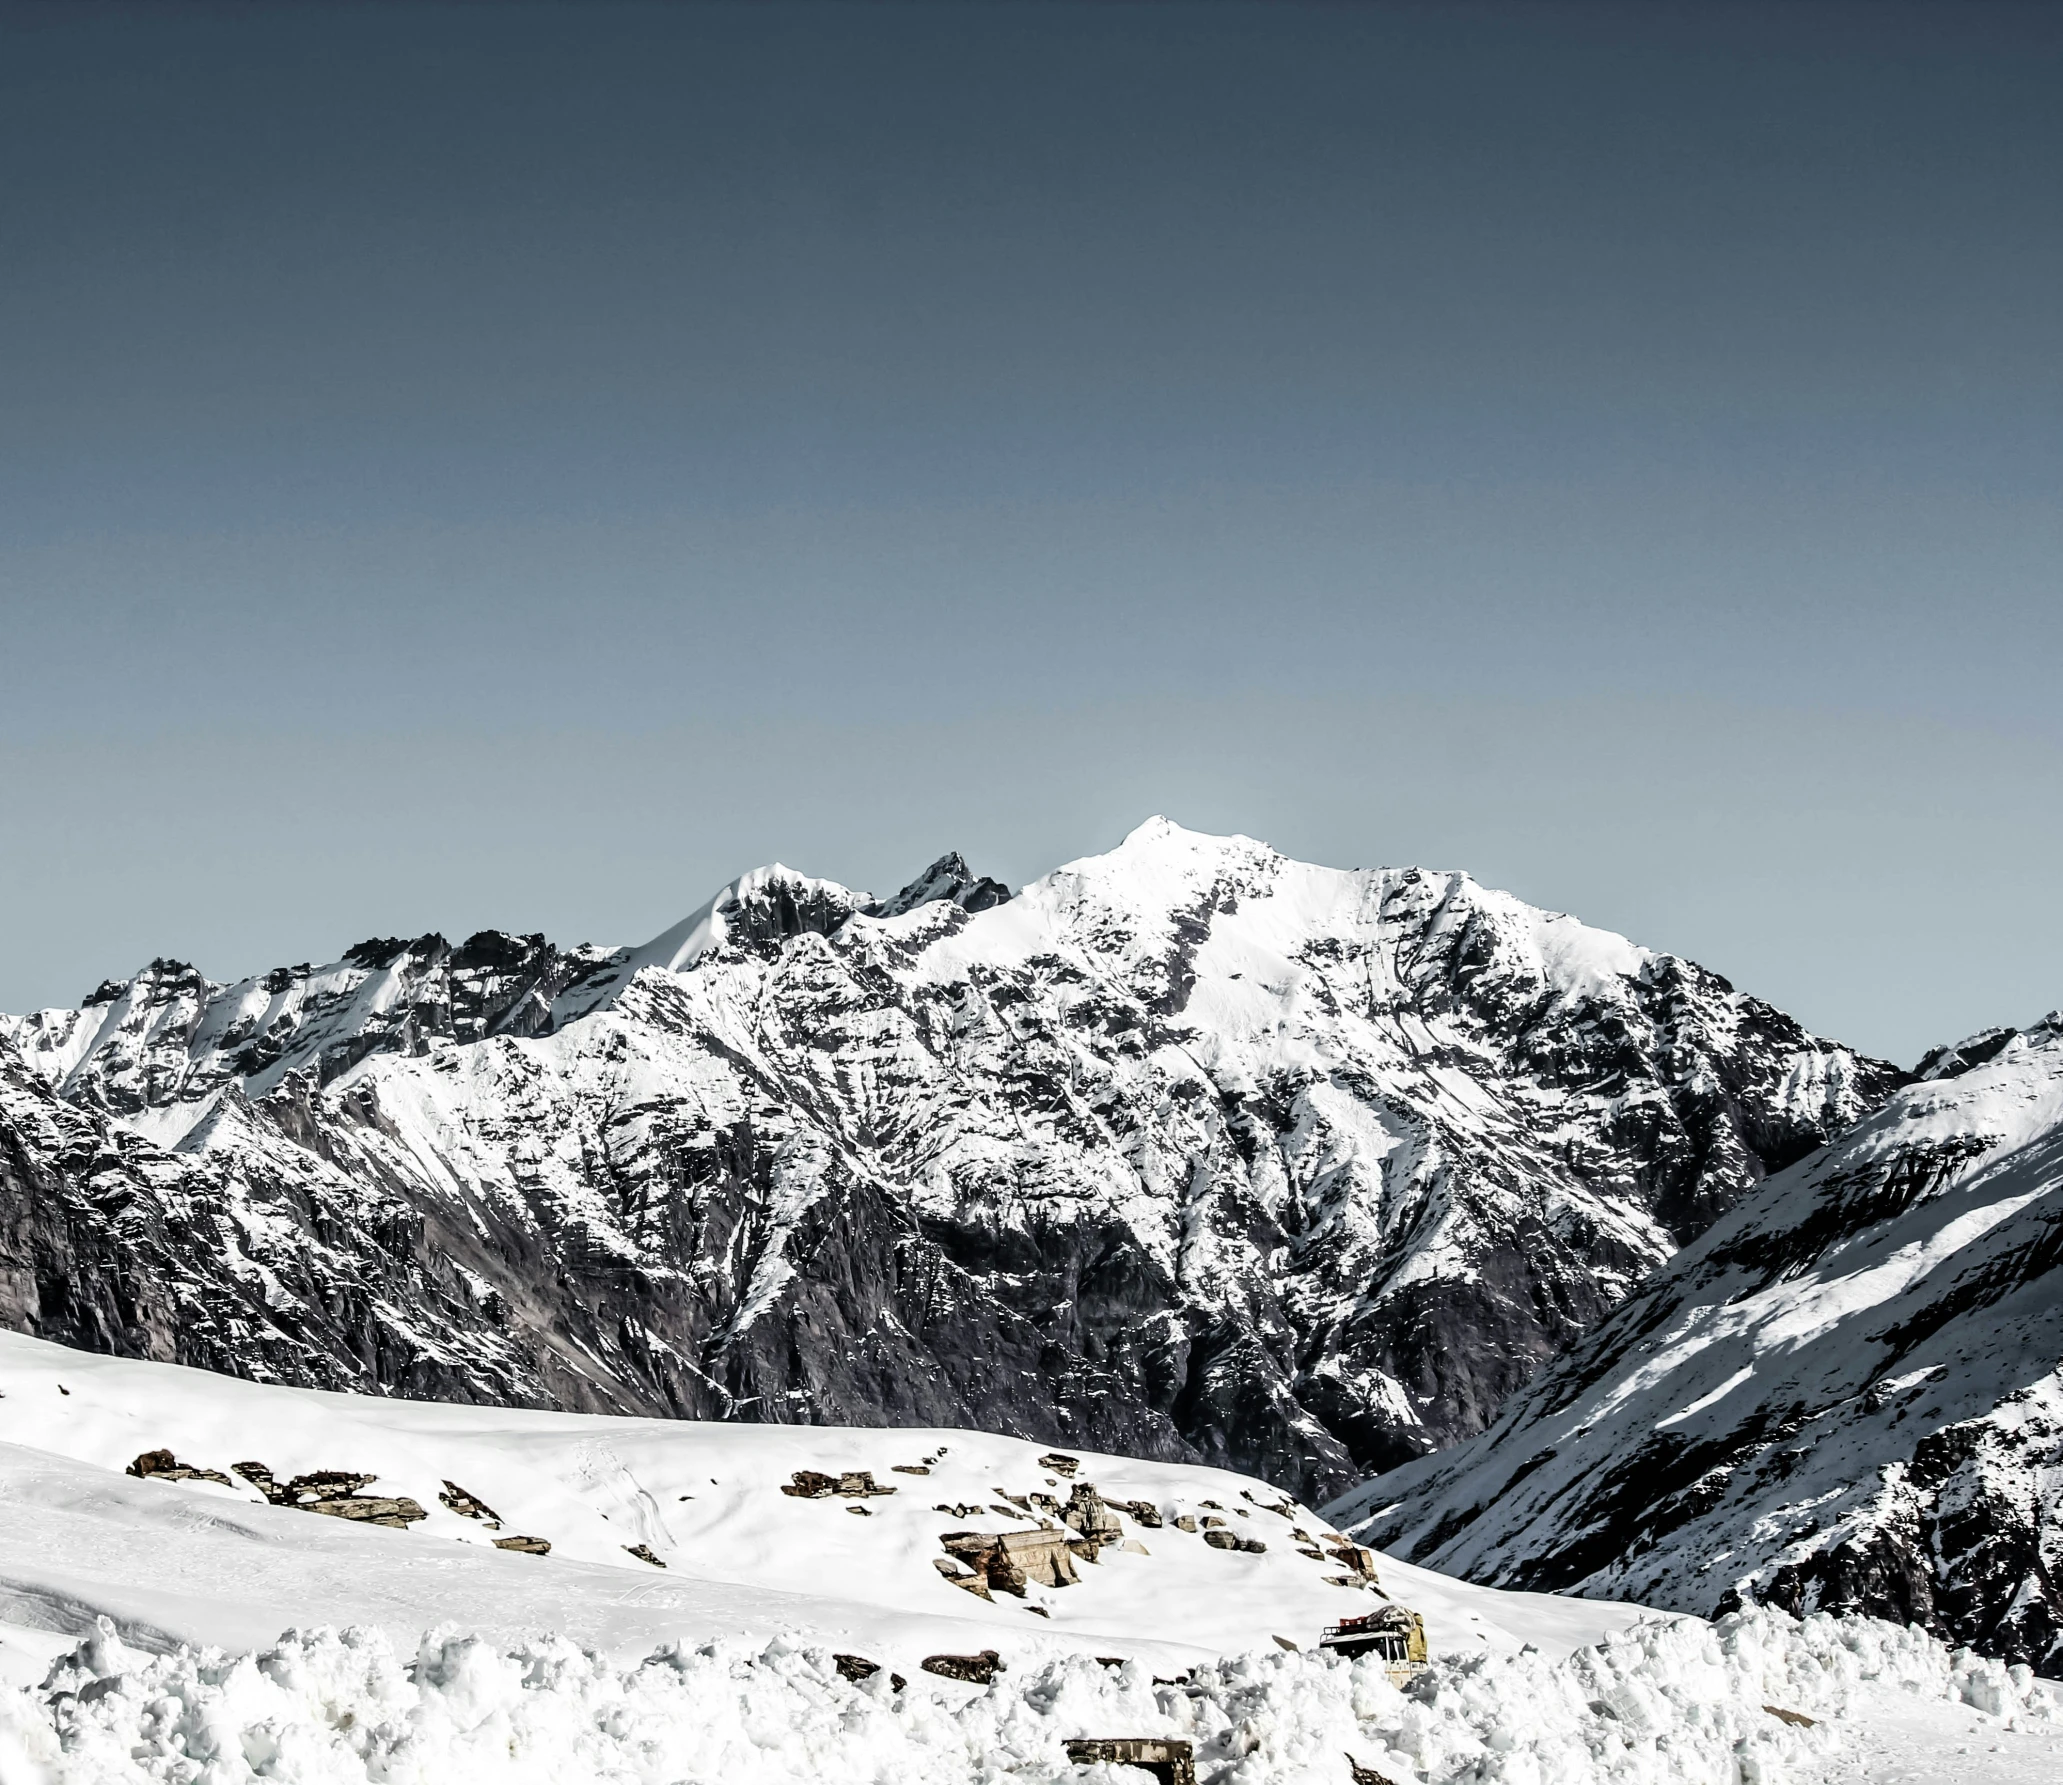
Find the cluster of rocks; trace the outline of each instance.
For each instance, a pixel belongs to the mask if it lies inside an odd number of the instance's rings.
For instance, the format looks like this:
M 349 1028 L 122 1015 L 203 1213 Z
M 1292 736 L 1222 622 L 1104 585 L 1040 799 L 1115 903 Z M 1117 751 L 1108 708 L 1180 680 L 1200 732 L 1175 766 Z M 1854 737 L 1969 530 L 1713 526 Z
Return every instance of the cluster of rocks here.
M 280 1481 L 268 1465 L 252 1459 L 231 1465 L 233 1474 L 256 1489 L 267 1503 L 387 1528 L 404 1529 L 429 1517 L 425 1507 L 408 1496 L 372 1496 L 362 1490 L 378 1479 L 375 1475 L 343 1470 L 315 1470 Z M 170 1481 L 201 1480 L 233 1488 L 237 1483 L 220 1471 L 181 1463 L 170 1449 L 161 1448 L 141 1453 L 125 1471 L 136 1478 Z M 451 1511 L 484 1524 L 490 1532 L 502 1529 L 500 1516 L 483 1500 L 447 1479 L 437 1499 Z M 548 1540 L 524 1534 L 494 1539 L 494 1547 L 523 1554 L 547 1555 L 553 1547 Z M 660 1567 L 666 1565 L 639 1545 L 632 1553 Z
M 1266 1542 L 1240 1535 L 1224 1516 L 1225 1508 L 1216 1501 L 1206 1500 L 1199 1503 L 1210 1511 L 1204 1515 L 1184 1514 L 1177 1516 L 1173 1522 L 1176 1529 L 1193 1534 L 1200 1531 L 1209 1546 L 1220 1550 L 1266 1553 Z M 1239 1516 L 1251 1516 L 1241 1508 Z
M 373 1475 L 337 1470 L 317 1470 L 280 1482 L 263 1462 L 248 1460 L 230 1465 L 234 1474 L 257 1489 L 268 1503 L 391 1528 L 404 1528 L 427 1517 L 425 1509 L 411 1498 L 364 1495 L 361 1490 L 378 1478 Z M 139 1454 L 125 1472 L 137 1478 L 173 1481 L 202 1480 L 233 1488 L 236 1482 L 222 1472 L 180 1463 L 169 1449 L 160 1448 Z
M 1321 1540 L 1324 1547 L 1323 1558 L 1340 1566 L 1346 1573 L 1336 1584 L 1379 1588 L 1374 1551 L 1352 1543 L 1334 1534 L 1328 1533 Z
M 894 1485 L 876 1484 L 871 1471 L 847 1471 L 835 1476 L 812 1470 L 798 1470 L 793 1473 L 790 1483 L 782 1485 L 780 1491 L 787 1496 L 812 1499 L 838 1496 L 851 1499 L 891 1495 L 898 1491 Z
M 1313 1561 L 1332 1564 L 1345 1571 L 1340 1575 L 1327 1577 L 1329 1583 L 1345 1587 L 1380 1589 L 1373 1551 L 1353 1543 L 1335 1533 L 1327 1532 L 1315 1538 L 1300 1527 L 1291 1531 L 1292 1539 L 1298 1545 L 1297 1553 Z
M 228 1476 L 218 1471 L 181 1464 L 170 1449 L 157 1449 L 140 1454 L 127 1468 L 126 1473 L 132 1477 L 157 1479 L 170 1481 L 203 1480 L 234 1488 L 234 1484 Z
M 1000 1591 L 1023 1599 L 1030 1584 L 1061 1587 L 1079 1583 L 1074 1560 L 1096 1561 L 1102 1549 L 1126 1541 L 1117 1510 L 1103 1499 L 1092 1483 L 1076 1482 L 1065 1504 L 1048 1494 L 1002 1495 L 1026 1512 L 1046 1514 L 1037 1530 L 1003 1532 L 955 1531 L 942 1534 L 940 1541 L 948 1556 L 933 1559 L 940 1575 L 952 1584 L 985 1599 Z M 960 1508 L 942 1507 L 945 1511 L 959 1513 Z M 992 1508 L 1007 1517 L 1009 1510 Z M 1157 1507 L 1152 1523 L 1159 1524 Z
M 232 1464 L 232 1471 L 257 1489 L 269 1503 L 390 1528 L 405 1528 L 428 1517 L 427 1510 L 410 1497 L 367 1496 L 361 1490 L 379 1478 L 372 1474 L 340 1470 L 315 1470 L 281 1483 L 263 1462 L 249 1460 Z

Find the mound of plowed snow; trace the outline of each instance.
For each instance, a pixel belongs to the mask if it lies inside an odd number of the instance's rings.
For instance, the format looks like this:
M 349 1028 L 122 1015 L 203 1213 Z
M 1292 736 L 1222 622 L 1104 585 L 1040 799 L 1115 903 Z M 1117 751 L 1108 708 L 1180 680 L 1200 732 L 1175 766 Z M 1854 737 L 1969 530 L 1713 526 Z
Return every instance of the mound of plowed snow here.
M 66 1782 L 290 1780 L 440 1785 L 445 1781 L 681 1785 L 804 1779 L 819 1785 L 1054 1785 L 1083 1779 L 1062 1744 L 1081 1734 L 1177 1737 L 1192 1743 L 1201 1778 L 1217 1785 L 1342 1785 L 1351 1762 L 1395 1780 L 1628 1785 L 1822 1776 L 1842 1745 L 1841 1720 L 1903 1698 L 1981 1708 L 2022 1759 L 2063 1756 L 2027 1672 L 1949 1655 L 1923 1633 L 1876 1623 L 1755 1611 L 1713 1625 L 1646 1623 L 1557 1662 L 1532 1651 L 1440 1662 L 1400 1692 L 1376 1662 L 1279 1652 L 1214 1663 L 1181 1685 L 1158 1684 L 1138 1662 L 1114 1672 L 1078 1655 L 1005 1677 L 975 1696 L 897 1689 L 884 1673 L 851 1684 L 823 1651 L 793 1641 L 670 1647 L 627 1669 L 551 1639 L 506 1654 L 474 1638 L 428 1638 L 406 1663 L 379 1634 L 309 1633 L 245 1659 L 141 1656 L 102 1636 L 53 1669 L 44 1694 L 18 1696 L 6 1710 L 16 1761 L 59 1766 Z M 1110 1782 L 1143 1775 L 1096 1768 Z

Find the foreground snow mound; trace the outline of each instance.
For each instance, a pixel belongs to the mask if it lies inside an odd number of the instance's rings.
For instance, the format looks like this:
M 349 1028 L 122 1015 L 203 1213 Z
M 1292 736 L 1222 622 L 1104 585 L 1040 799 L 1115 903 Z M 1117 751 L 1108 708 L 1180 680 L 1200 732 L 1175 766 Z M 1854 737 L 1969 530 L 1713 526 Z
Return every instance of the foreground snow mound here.
M 1114 1672 L 1074 1656 L 975 1694 L 922 1679 L 899 1693 L 884 1670 L 857 1685 L 841 1677 L 830 1654 L 794 1640 L 663 1649 L 636 1667 L 620 1668 L 557 1638 L 506 1653 L 473 1638 L 433 1632 L 406 1662 L 382 1635 L 362 1631 L 290 1633 L 265 1653 L 233 1659 L 187 1651 L 156 1659 L 125 1648 L 108 1628 L 55 1665 L 41 1692 L 19 1694 L 5 1708 L 13 1758 L 61 1783 L 291 1779 L 299 1785 L 570 1780 L 667 1785 L 786 1779 L 877 1785 L 1051 1785 L 1096 1777 L 1071 1766 L 1062 1743 L 1079 1735 L 1170 1735 L 1192 1741 L 1205 1785 L 1339 1785 L 1350 1757 L 1397 1780 L 1636 1785 L 1651 1781 L 1775 1782 L 1818 1763 L 1840 1745 L 1839 1722 L 1875 1690 L 1975 1705 L 2005 1725 L 2048 1720 L 2051 1710 L 2027 1671 L 1947 1650 L 1922 1632 L 1878 1622 L 1753 1610 L 1712 1625 L 1649 1622 L 1555 1664 L 1532 1651 L 1437 1664 L 1400 1691 L 1375 1662 L 1284 1652 L 1225 1660 L 1176 1685 L 1159 1684 L 1136 1662 Z

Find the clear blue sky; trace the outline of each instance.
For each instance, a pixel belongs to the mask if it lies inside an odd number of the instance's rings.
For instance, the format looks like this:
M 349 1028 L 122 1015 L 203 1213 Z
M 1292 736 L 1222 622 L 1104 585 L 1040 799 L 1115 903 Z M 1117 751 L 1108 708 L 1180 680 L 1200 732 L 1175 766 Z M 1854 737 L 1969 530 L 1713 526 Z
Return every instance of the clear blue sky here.
M 1016 883 L 1159 812 L 1333 863 L 1447 865 L 1708 963 L 1824 1031 L 1893 1057 L 2063 1000 L 2063 6 L 1945 5 L 722 7 L 0 5 L 0 1009 L 66 1001 L 162 952 L 224 977 L 336 952 L 360 935 L 502 926 L 574 939 L 641 940 L 767 858 L 885 891 L 948 847 Z

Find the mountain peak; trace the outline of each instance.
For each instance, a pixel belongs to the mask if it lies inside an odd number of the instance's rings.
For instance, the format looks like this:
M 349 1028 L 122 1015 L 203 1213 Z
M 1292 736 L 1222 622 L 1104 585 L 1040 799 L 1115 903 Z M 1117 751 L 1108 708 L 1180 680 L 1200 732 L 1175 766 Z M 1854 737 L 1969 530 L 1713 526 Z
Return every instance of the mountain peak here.
M 971 913 L 1004 903 L 1011 897 L 1010 889 L 1000 881 L 976 875 L 958 852 L 950 852 L 932 863 L 925 871 L 889 899 L 878 901 L 867 908 L 867 915 L 886 918 L 901 916 L 926 904 L 946 900 Z

